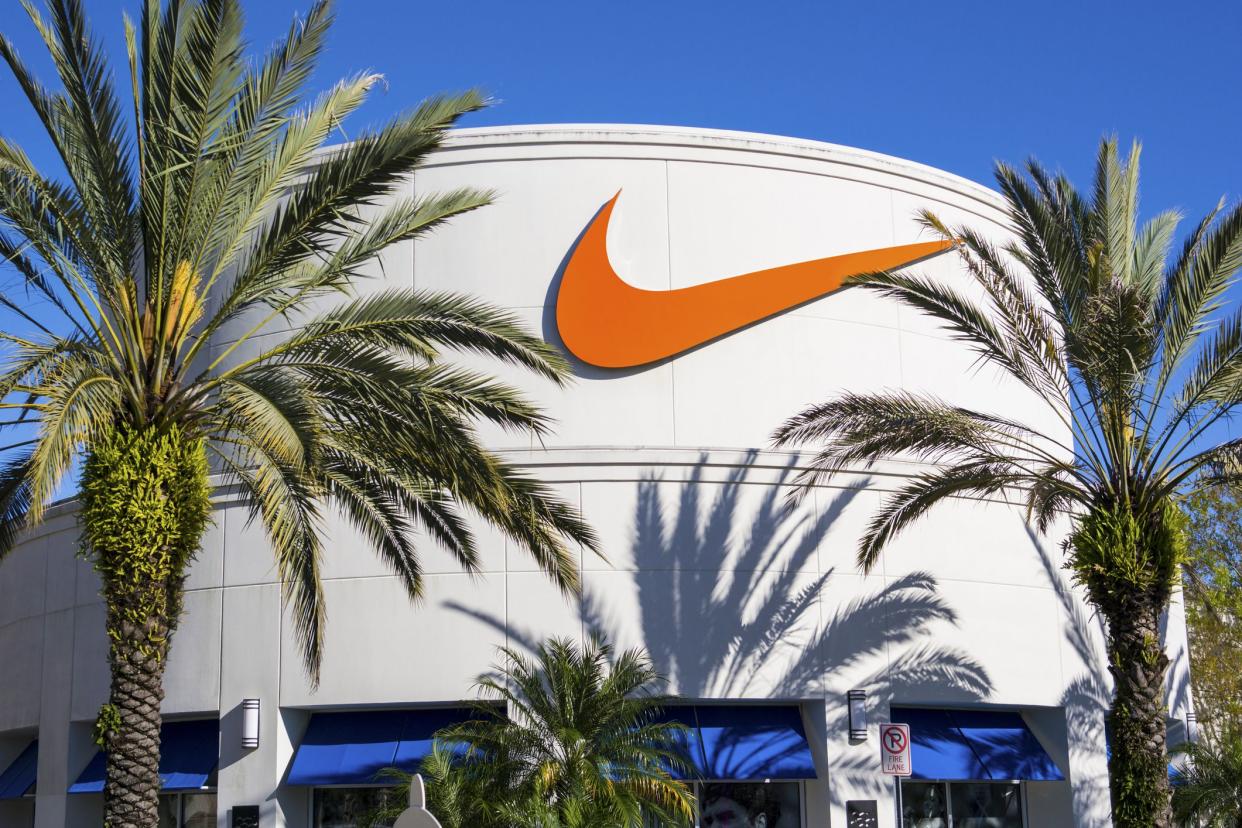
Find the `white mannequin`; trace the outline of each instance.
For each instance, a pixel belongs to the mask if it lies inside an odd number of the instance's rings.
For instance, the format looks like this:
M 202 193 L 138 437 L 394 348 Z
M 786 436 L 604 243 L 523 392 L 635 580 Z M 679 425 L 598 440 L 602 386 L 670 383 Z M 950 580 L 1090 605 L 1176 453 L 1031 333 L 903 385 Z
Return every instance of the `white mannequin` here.
M 403 812 L 394 824 L 393 828 L 441 828 L 440 822 L 425 808 L 425 791 L 423 779 L 420 774 L 415 774 L 410 781 L 409 808 Z

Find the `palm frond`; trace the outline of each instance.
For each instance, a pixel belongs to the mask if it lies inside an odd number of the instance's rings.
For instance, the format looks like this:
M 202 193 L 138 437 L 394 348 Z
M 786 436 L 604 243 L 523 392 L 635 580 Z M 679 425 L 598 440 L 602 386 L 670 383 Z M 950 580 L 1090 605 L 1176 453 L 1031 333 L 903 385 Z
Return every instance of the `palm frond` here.
M 231 114 L 212 147 L 201 206 L 194 216 L 192 237 L 197 237 L 197 247 L 184 257 L 192 262 L 205 264 L 209 251 L 215 258 L 213 276 L 232 261 L 226 251 L 240 249 L 240 242 L 257 224 L 274 200 L 292 182 L 314 149 L 313 136 L 327 134 L 316 130 L 298 130 L 299 120 L 293 116 L 302 99 L 300 93 L 315 68 L 333 18 L 331 0 L 316 0 L 303 20 L 294 22 L 284 40 L 271 49 L 258 66 L 246 70 L 236 84 Z M 332 109 L 336 117 L 344 116 L 343 108 Z M 291 126 L 296 136 L 281 133 Z M 306 121 L 318 121 L 314 116 L 307 114 Z
M 303 112 L 291 118 L 280 132 L 258 143 L 262 153 L 238 158 L 224 190 L 215 220 L 204 238 L 204 254 L 211 257 L 213 265 L 209 286 L 228 268 L 235 265 L 239 273 L 234 279 L 233 294 L 245 296 L 252 283 L 271 278 L 271 272 L 283 272 L 274 259 L 271 236 L 261 233 L 263 222 L 276 222 L 281 214 L 280 199 L 306 177 L 308 166 L 334 128 L 359 107 L 379 80 L 375 74 L 359 74 L 337 84 Z M 297 251 L 302 234 L 293 233 L 286 223 L 286 265 L 322 248 L 322 244 L 308 250 Z M 236 260 L 249 248 L 250 266 Z M 348 200 L 342 199 L 335 207 L 348 207 Z M 255 140 L 252 136 L 238 136 L 238 141 Z M 226 299 L 225 308 L 233 305 Z M 264 240 L 256 241 L 256 233 Z
M 28 0 L 22 2 L 44 41 L 66 94 L 56 100 L 56 125 L 61 132 L 62 157 L 75 182 L 75 189 L 100 229 L 99 245 L 105 255 L 105 269 L 95 275 L 115 289 L 126 274 L 135 238 L 133 181 L 127 137 L 123 123 L 122 111 L 108 72 L 104 53 L 87 27 L 81 0 L 49 0 L 49 21 L 45 21 Z
M 1005 418 L 950 405 L 937 398 L 906 393 L 848 394 L 808 409 L 791 418 L 774 433 L 774 444 L 780 446 L 810 443 L 826 444 L 796 481 L 802 486 L 814 486 L 857 463 L 866 463 L 880 457 L 896 457 L 936 464 L 971 460 L 1010 466 L 1015 472 L 1032 465 L 1053 462 L 1068 448 Z
M 86 358 L 62 358 L 38 387 L 31 389 L 30 394 L 41 399 L 38 410 L 40 416 L 38 441 L 30 459 L 30 502 L 27 512 L 28 520 L 37 523 L 56 492 L 60 483 L 83 447 L 107 433 L 115 424 L 115 413 L 120 406 L 120 389 L 114 377 Z
M 323 498 L 320 485 L 303 471 L 283 464 L 266 453 L 261 446 L 231 431 L 227 438 L 218 435 L 210 446 L 234 485 L 240 486 L 250 505 L 252 519 L 260 519 L 273 550 L 286 604 L 292 616 L 292 629 L 313 684 L 318 684 L 326 616 L 320 572 L 322 554 L 320 508 Z
M 1216 222 L 1214 213 L 1205 218 L 1187 239 L 1180 258 L 1165 272 L 1164 284 L 1154 316 L 1160 328 L 1159 339 L 1162 349 L 1160 370 L 1156 381 L 1158 389 L 1163 389 L 1193 349 L 1198 338 L 1206 328 L 1209 318 L 1220 306 L 1220 302 L 1242 262 L 1242 203 Z
M 1182 755 L 1172 779 L 1174 811 L 1181 825 L 1234 826 L 1242 816 L 1242 737 L 1237 734 L 1227 734 L 1217 743 L 1188 744 L 1180 751 Z
M 1163 272 L 1170 250 L 1172 241 L 1182 217 L 1180 211 L 1170 210 L 1156 215 L 1144 225 L 1135 242 L 1132 267 L 1135 283 L 1141 285 L 1148 295 L 1158 297 L 1163 287 Z
M 644 813 L 673 825 L 689 824 L 693 817 L 688 787 L 670 774 L 686 770 L 680 750 L 686 727 L 657 718 L 662 706 L 670 700 L 657 691 L 662 681 L 643 652 L 632 650 L 616 655 L 606 642 L 593 641 L 581 647 L 567 640 L 553 639 L 542 642 L 531 657 L 509 648 L 500 648 L 502 660 L 490 674 L 479 677 L 479 687 L 483 700 L 474 719 L 437 733 L 439 742 L 467 745 L 467 759 L 457 767 L 465 780 L 481 780 L 498 808 L 499 824 L 549 826 L 640 825 Z M 506 717 L 494 702 L 503 700 L 511 714 Z
M 941 470 L 919 474 L 886 498 L 878 512 L 872 517 L 858 544 L 857 561 L 862 570 L 868 571 L 875 565 L 884 547 L 896 536 L 938 503 L 950 497 L 962 496 L 987 497 L 1026 481 L 1026 476 L 1001 463 L 980 462 L 957 465 Z
M 1138 209 L 1138 178 L 1140 147 L 1137 142 L 1133 144 L 1128 158 L 1122 161 L 1116 138 L 1107 138 L 1101 141 L 1097 156 L 1093 208 L 1085 230 L 1090 238 L 1098 242 L 1097 255 L 1105 257 L 1107 263 L 1101 269 L 1111 273 L 1123 284 L 1133 285 L 1133 254 L 1135 241 Z
M 485 105 L 479 93 L 471 92 L 459 96 L 430 99 L 409 115 L 402 116 L 379 130 L 362 135 L 350 143 L 322 156 L 310 172 L 299 167 L 298 173 L 304 177 L 288 200 L 274 212 L 265 229 L 259 230 L 238 268 L 237 284 L 250 285 L 271 275 L 289 271 L 306 261 L 331 256 L 333 244 L 348 236 L 352 224 L 347 217 L 360 206 L 373 204 L 394 193 L 411 170 L 442 141 L 444 130 L 456 119 Z M 358 104 L 377 78 L 365 75 L 340 88 L 347 111 Z M 323 130 L 338 119 L 333 115 L 321 120 Z
M 8 459 L 0 468 L 0 560 L 2 560 L 13 547 L 27 525 L 27 517 L 31 504 L 31 448 L 16 457 Z

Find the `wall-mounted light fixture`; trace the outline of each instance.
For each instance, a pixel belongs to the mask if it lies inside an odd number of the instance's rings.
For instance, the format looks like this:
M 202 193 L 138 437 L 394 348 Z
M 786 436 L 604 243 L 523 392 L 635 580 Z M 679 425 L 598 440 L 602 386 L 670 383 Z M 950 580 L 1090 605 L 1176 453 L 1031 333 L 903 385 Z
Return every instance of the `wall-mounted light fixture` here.
M 848 702 L 848 714 L 849 736 L 850 740 L 866 740 L 868 735 L 866 700 L 866 691 L 859 689 L 848 690 L 847 696 Z
M 1194 743 L 1198 743 L 1199 739 L 1199 731 L 1197 721 L 1197 715 L 1192 711 L 1187 711 L 1185 715 L 1186 721 L 1186 737 L 1188 742 Z
M 254 749 L 259 747 L 260 741 L 260 700 L 256 698 L 247 698 L 242 701 L 242 747 L 246 749 Z

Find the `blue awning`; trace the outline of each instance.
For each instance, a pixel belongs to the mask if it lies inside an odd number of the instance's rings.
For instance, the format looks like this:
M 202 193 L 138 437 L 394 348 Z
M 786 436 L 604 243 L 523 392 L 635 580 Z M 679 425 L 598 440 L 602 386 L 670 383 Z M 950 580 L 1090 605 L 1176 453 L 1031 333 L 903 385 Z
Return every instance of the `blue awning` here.
M 798 707 L 791 705 L 692 705 L 665 708 L 663 720 L 680 722 L 690 728 L 683 746 L 683 760 L 692 769 L 690 774 L 674 773 L 678 777 L 727 781 L 797 780 L 818 778 Z
M 20 798 L 30 793 L 36 782 L 38 759 L 38 740 L 33 740 L 14 760 L 0 776 L 0 800 Z
M 292 785 L 343 785 L 372 784 L 383 781 L 380 772 L 388 768 L 398 768 L 407 772 L 416 772 L 425 755 L 430 754 L 435 733 L 448 726 L 468 720 L 478 714 L 471 708 L 440 708 L 433 709 L 334 712 L 314 714 L 293 758 L 287 782 Z
M 208 781 L 218 766 L 219 746 L 219 724 L 217 719 L 163 723 L 161 730 L 161 752 L 159 769 L 163 791 L 180 791 L 199 790 L 208 786 Z M 69 793 L 97 793 L 103 791 L 106 765 L 106 752 L 98 751 L 74 784 L 69 789 Z
M 1063 774 L 1018 713 L 1007 712 L 912 708 L 893 708 L 891 721 L 910 725 L 913 778 L 941 780 L 999 780 L 1062 781 Z

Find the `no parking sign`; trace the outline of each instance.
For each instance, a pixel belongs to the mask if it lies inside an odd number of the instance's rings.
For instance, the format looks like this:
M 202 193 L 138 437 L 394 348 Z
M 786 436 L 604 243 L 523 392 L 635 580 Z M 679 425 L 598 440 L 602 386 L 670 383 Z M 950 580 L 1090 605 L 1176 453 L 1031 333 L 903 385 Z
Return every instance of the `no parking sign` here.
M 910 749 L 910 730 L 907 724 L 881 724 L 880 729 L 880 738 L 882 765 L 882 773 L 899 776 L 911 776 L 912 768 Z

